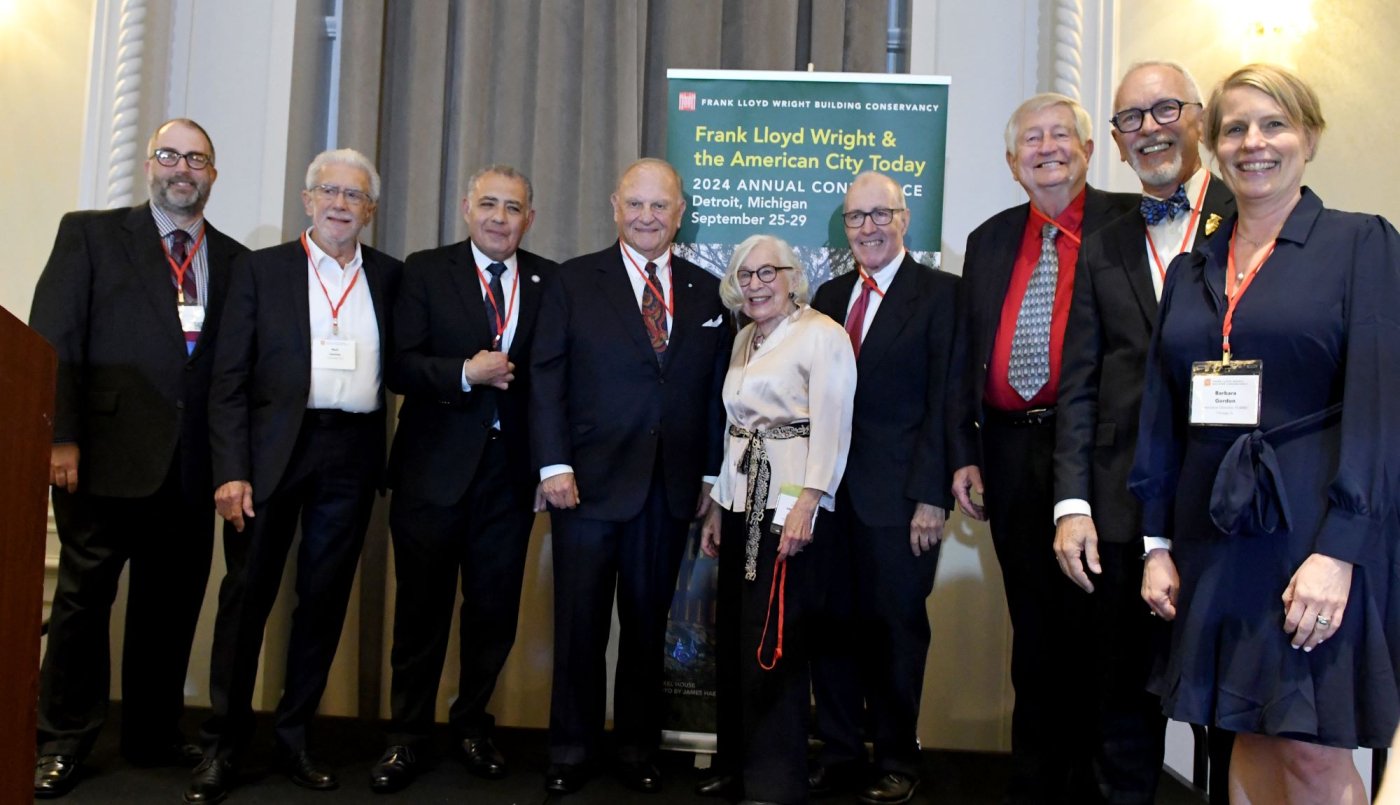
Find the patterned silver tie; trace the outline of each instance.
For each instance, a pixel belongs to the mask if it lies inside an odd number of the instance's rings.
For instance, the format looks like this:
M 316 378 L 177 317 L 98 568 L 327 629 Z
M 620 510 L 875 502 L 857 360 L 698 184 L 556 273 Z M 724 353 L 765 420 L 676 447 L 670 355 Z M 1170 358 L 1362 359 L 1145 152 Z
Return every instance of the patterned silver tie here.
M 1030 401 L 1049 380 L 1050 368 L 1049 361 L 1050 333 L 1058 273 L 1058 254 L 1054 241 L 1060 230 L 1047 223 L 1042 230 L 1042 244 L 1040 258 L 1029 283 L 1018 314 L 1009 358 L 1008 383 L 1025 400 Z

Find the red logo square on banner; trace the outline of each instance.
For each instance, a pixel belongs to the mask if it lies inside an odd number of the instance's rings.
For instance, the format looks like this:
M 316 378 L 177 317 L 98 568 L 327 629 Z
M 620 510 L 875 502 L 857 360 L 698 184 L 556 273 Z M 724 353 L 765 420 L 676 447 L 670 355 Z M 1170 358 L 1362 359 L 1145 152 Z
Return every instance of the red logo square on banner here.
M 679 111 L 696 111 L 696 93 L 692 91 L 679 92 Z

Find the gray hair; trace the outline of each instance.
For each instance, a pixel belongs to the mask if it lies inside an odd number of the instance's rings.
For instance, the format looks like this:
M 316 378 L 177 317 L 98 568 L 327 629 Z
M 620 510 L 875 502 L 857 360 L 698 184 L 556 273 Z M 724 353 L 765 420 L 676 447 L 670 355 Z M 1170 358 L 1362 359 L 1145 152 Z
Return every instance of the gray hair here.
M 794 276 L 791 287 L 793 301 L 799 306 L 806 305 L 810 299 L 810 282 L 805 268 L 789 243 L 777 236 L 766 234 L 756 234 L 747 238 L 737 246 L 720 281 L 720 294 L 722 302 L 730 311 L 737 311 L 742 308 L 744 300 L 743 289 L 737 280 L 737 272 L 754 248 L 763 243 L 770 244 L 778 253 L 779 259 L 794 269 Z
M 372 162 L 363 154 L 351 148 L 341 148 L 321 152 L 310 163 L 305 176 L 305 190 L 311 190 L 318 182 L 319 174 L 325 167 L 335 164 L 344 165 L 364 171 L 369 179 L 369 194 L 371 201 L 377 203 L 380 194 L 381 184 L 380 177 Z
M 532 207 L 533 199 L 533 185 L 528 176 L 514 167 L 506 164 L 495 163 L 486 166 L 473 173 L 466 184 L 466 192 L 469 197 L 473 194 L 479 181 L 487 175 L 497 175 L 522 182 L 526 188 L 527 202 L 527 207 Z
M 1194 103 L 1202 103 L 1202 95 L 1198 84 L 1188 69 L 1178 62 L 1167 60 L 1144 60 L 1133 63 L 1123 74 L 1119 84 L 1120 88 L 1129 75 L 1141 69 L 1152 67 L 1161 67 L 1173 70 L 1182 76 L 1186 84 L 1188 97 L 1179 100 Z
M 1016 142 L 1020 133 L 1020 121 L 1023 116 L 1057 105 L 1063 105 L 1069 108 L 1074 116 L 1077 135 L 1081 144 L 1089 142 L 1092 138 L 1092 121 L 1090 115 L 1079 102 L 1068 96 L 1059 93 L 1045 92 L 1031 97 L 1018 106 L 1011 116 L 1007 124 L 1004 135 L 1007 154 L 1014 156 L 1016 152 Z

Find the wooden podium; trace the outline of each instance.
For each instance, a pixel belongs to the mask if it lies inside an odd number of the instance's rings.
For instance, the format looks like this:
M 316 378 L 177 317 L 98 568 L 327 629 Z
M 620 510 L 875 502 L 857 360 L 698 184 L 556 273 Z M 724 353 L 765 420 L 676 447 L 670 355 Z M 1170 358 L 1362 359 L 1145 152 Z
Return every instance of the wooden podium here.
M 44 339 L 0 306 L 0 512 L 0 614 L 0 744 L 0 803 L 31 802 L 33 795 L 41 613 L 48 502 L 48 469 L 52 438 L 57 355 Z

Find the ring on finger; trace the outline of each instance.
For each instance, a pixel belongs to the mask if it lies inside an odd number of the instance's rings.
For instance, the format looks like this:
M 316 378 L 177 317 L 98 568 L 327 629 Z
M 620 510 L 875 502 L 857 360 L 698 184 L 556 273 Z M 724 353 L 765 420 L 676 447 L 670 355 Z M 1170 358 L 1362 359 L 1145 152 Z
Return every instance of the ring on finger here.
M 1316 618 L 1316 622 L 1318 626 L 1324 629 L 1330 627 L 1330 619 L 1322 615 L 1318 615 Z

